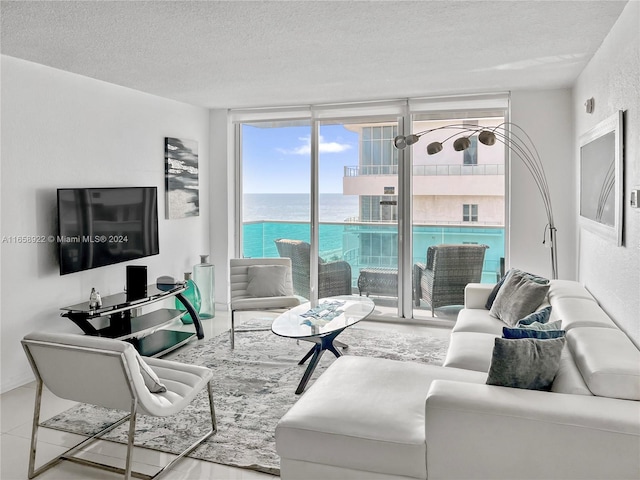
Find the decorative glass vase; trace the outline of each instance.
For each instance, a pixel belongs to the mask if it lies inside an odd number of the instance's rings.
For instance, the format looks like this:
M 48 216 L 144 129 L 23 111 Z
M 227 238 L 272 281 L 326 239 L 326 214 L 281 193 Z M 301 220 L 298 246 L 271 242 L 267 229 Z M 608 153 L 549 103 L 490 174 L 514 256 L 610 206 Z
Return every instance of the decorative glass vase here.
M 191 272 L 185 272 L 184 279 L 187 286 L 186 290 L 182 294 L 189 302 L 193 307 L 195 311 L 199 313 L 201 306 L 201 296 L 198 287 L 191 277 Z M 181 321 L 185 324 L 193 324 L 193 319 L 188 312 L 181 316 Z M 175 303 L 176 309 L 187 312 L 187 310 L 180 300 L 176 298 Z
M 201 319 L 209 319 L 215 317 L 215 266 L 209 263 L 208 262 L 208 255 L 200 255 L 201 262 L 193 266 L 193 279 L 199 290 L 201 295 L 201 305 L 199 315 Z

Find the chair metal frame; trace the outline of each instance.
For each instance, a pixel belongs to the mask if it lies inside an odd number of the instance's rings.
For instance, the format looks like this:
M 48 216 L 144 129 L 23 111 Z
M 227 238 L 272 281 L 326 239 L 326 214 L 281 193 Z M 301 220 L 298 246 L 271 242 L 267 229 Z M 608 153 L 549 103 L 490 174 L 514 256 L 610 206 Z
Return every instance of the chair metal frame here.
M 155 479 L 166 473 L 170 468 L 218 431 L 212 392 L 212 381 L 207 382 L 207 388 L 212 428 L 153 475 L 146 474 L 132 470 L 133 453 L 136 419 L 138 407 L 138 397 L 129 371 L 124 353 L 81 346 L 57 344 L 50 342 L 23 339 L 22 343 L 30 364 L 36 377 L 36 394 L 32 427 L 28 473 L 28 478 L 31 479 L 50 469 L 64 460 L 116 473 L 123 474 L 125 479 L 128 480 L 132 477 L 148 480 Z M 44 385 L 44 381 L 28 346 L 30 344 L 35 344 L 46 347 L 89 352 L 93 352 L 100 355 L 120 357 L 123 372 L 127 379 L 132 398 L 130 412 L 126 416 L 92 436 L 82 441 L 36 469 L 37 438 L 40 425 L 40 416 Z M 92 461 L 75 456 L 79 451 L 99 440 L 106 434 L 126 422 L 129 421 L 127 451 L 124 468 Z

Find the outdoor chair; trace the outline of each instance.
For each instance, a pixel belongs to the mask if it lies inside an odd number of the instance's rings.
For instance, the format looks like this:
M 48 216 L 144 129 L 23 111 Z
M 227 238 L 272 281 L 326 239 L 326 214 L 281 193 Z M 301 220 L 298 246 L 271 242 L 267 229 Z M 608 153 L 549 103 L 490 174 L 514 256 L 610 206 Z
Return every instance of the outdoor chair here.
M 262 330 L 267 330 L 271 328 L 249 328 L 237 329 L 235 325 L 235 311 L 287 310 L 301 304 L 301 298 L 294 295 L 292 281 L 292 273 L 291 260 L 287 258 L 247 258 L 245 259 L 230 259 L 230 266 L 231 324 L 230 335 L 231 348 L 235 348 L 235 333 Z
M 464 304 L 464 291 L 467 283 L 476 283 L 481 281 L 485 252 L 488 246 L 475 244 L 455 244 L 430 246 L 427 251 L 426 265 L 422 263 L 414 264 L 414 297 L 416 306 L 420 306 L 421 299 L 430 304 L 432 316 L 434 315 L 434 309 L 443 306 Z
M 288 239 L 276 239 L 275 243 L 280 256 L 290 258 L 292 262 L 293 276 L 293 285 L 295 293 L 310 300 L 310 244 L 304 241 Z M 318 298 L 342 295 L 352 295 L 352 288 L 351 267 L 348 262 L 340 260 L 328 262 L 319 257 L 318 274 Z
M 211 383 L 213 374 L 209 368 L 154 358 L 142 358 L 130 343 L 114 339 L 85 335 L 35 332 L 23 337 L 22 344 L 36 378 L 36 397 L 32 430 L 28 475 L 30 479 L 49 469 L 63 460 L 122 474 L 128 480 L 131 476 L 148 479 L 157 478 L 217 431 Z M 153 476 L 132 471 L 132 461 L 137 414 L 163 417 L 176 414 L 189 405 L 202 389 L 207 389 L 211 427 L 207 432 Z M 59 398 L 129 412 L 125 417 L 85 440 L 35 470 L 37 438 L 44 385 Z M 127 451 L 124 469 L 92 461 L 76 456 L 79 451 L 129 420 Z

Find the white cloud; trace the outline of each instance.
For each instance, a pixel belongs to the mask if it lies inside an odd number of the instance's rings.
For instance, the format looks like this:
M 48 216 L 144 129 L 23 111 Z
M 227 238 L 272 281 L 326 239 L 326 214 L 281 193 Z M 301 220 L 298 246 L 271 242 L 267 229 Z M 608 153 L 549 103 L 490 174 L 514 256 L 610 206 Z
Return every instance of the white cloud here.
M 323 137 L 319 136 L 319 153 L 339 153 L 351 149 L 353 145 L 334 142 L 325 142 Z M 311 141 L 310 137 L 300 137 L 299 140 L 304 144 L 292 149 L 285 149 L 279 148 L 277 149 L 280 153 L 292 155 L 309 155 L 311 151 Z

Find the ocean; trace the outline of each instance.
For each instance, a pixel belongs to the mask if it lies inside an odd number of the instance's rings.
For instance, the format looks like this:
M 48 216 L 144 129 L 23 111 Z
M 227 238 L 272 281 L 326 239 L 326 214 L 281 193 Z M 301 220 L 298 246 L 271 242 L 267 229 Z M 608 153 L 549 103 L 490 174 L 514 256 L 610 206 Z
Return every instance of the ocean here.
M 271 221 L 310 222 L 310 195 L 306 194 L 244 194 L 243 201 L 243 222 Z M 338 193 L 320 193 L 319 209 L 320 222 L 327 223 L 337 222 L 341 223 L 350 218 L 358 217 L 359 200 L 357 195 L 345 195 Z

